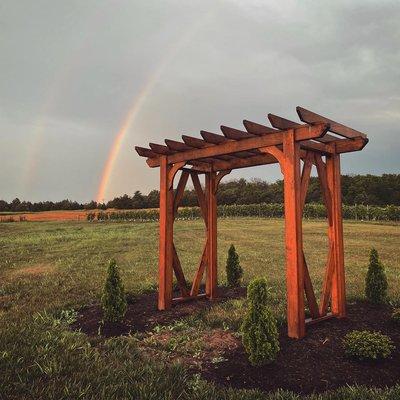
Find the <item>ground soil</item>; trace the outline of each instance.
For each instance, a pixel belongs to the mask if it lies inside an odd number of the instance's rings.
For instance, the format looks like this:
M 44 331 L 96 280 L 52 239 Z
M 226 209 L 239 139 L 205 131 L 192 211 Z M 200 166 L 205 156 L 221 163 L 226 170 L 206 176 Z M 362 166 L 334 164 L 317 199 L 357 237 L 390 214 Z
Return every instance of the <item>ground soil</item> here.
M 170 325 L 180 319 L 209 308 L 218 303 L 228 299 L 244 297 L 246 293 L 246 288 L 234 288 L 220 287 L 218 293 L 218 298 L 212 301 L 210 301 L 204 298 L 194 301 L 178 303 L 168 310 L 161 312 L 157 310 L 157 294 L 154 292 L 144 294 L 136 298 L 130 299 L 124 322 L 119 324 L 111 323 L 102 323 L 102 311 L 99 305 L 95 305 L 82 309 L 77 321 L 73 326 L 74 329 L 78 329 L 87 334 L 93 336 L 100 334 L 106 337 L 125 335 L 131 332 L 144 332 L 152 329 L 158 325 Z M 173 295 L 179 297 L 178 292 Z
M 272 391 L 281 388 L 305 394 L 335 389 L 342 386 L 355 384 L 379 387 L 391 386 L 399 382 L 400 372 L 400 328 L 390 321 L 390 308 L 385 306 L 374 306 L 364 302 L 348 303 L 348 317 L 344 319 L 330 319 L 308 327 L 306 338 L 299 340 L 294 340 L 287 337 L 285 325 L 280 328 L 280 342 L 281 350 L 276 361 L 268 366 L 254 367 L 250 365 L 239 338 L 229 331 L 211 330 L 205 333 L 204 339 L 207 345 L 202 356 L 203 362 L 199 365 L 187 359 L 187 367 L 194 372 L 200 373 L 202 377 L 219 385 L 237 388 L 255 388 L 265 391 Z M 245 296 L 245 289 L 236 290 L 220 288 L 220 299 L 210 302 L 206 300 L 178 304 L 168 311 L 160 312 L 156 310 L 156 293 L 145 294 L 129 305 L 126 319 L 123 324 L 104 325 L 100 333 L 105 336 L 115 336 L 137 331 L 144 332 L 158 325 L 168 325 L 179 319 L 213 306 L 218 301 Z M 348 359 L 344 354 L 342 340 L 345 334 L 354 329 L 377 330 L 390 336 L 396 345 L 396 349 L 390 359 L 377 362 L 359 362 Z M 98 335 L 101 317 L 101 311 L 98 305 L 83 309 L 74 327 L 90 335 Z M 217 355 L 222 355 L 221 361 L 216 362 L 212 359 Z
M 345 320 L 332 319 L 308 327 L 306 337 L 300 340 L 289 339 L 286 334 L 286 327 L 282 327 L 280 334 L 280 342 L 281 350 L 277 359 L 273 364 L 261 367 L 252 367 L 249 363 L 241 345 L 223 355 L 228 361 L 210 365 L 202 372 L 203 377 L 218 384 L 238 388 L 256 388 L 266 391 L 274 390 L 281 388 L 304 394 L 315 392 L 321 392 L 347 385 L 362 385 L 379 387 L 392 386 L 400 381 L 400 328 L 390 321 L 390 311 L 387 307 L 379 306 L 372 306 L 366 303 L 360 302 L 348 305 L 348 316 Z M 362 330 L 377 330 L 391 337 L 397 348 L 390 359 L 377 362 L 359 362 L 348 359 L 344 354 L 342 340 L 345 334 L 353 329 Z

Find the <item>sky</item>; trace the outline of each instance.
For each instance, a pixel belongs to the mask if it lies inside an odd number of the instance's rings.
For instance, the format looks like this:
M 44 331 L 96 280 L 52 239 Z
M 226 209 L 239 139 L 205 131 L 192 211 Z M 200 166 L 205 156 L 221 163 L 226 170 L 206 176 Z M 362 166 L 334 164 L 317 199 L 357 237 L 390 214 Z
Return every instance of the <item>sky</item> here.
M 220 124 L 241 128 L 243 118 L 267 124 L 267 114 L 271 112 L 298 121 L 294 107 L 300 105 L 366 133 L 371 141 L 363 151 L 342 156 L 342 173 L 400 173 L 400 2 L 379 0 L 327 1 L 194 0 L 188 1 L 154 0 L 133 1 L 73 0 L 2 0 L 0 4 L 0 198 L 9 201 L 16 197 L 31 201 L 71 199 L 79 201 L 105 200 L 137 190 L 147 193 L 159 186 L 158 168 L 152 169 L 134 151 L 134 145 L 146 147 L 150 141 L 162 143 L 165 138 L 179 140 L 182 134 L 198 136 L 201 129 L 219 133 Z M 281 177 L 278 166 L 262 166 L 235 171 L 229 177 L 259 178 L 272 182 Z

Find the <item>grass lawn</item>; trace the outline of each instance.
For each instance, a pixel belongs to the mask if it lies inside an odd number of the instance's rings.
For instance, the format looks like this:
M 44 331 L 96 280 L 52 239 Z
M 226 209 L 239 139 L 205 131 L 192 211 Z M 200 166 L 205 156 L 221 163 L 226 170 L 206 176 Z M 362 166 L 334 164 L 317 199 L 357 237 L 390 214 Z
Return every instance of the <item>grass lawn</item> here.
M 67 399 L 245 399 L 289 399 L 298 397 L 287 393 L 264 394 L 256 391 L 241 391 L 218 388 L 189 373 L 182 365 L 155 360 L 150 354 L 151 338 L 135 335 L 130 337 L 107 339 L 90 337 L 70 330 L 68 324 L 74 317 L 74 310 L 99 301 L 109 258 L 115 258 L 120 267 L 126 291 L 132 295 L 157 287 L 158 223 L 21 222 L 0 225 L 0 398 Z M 245 284 L 254 277 L 265 276 L 271 285 L 277 315 L 283 316 L 285 308 L 285 280 L 283 233 L 283 220 L 241 219 L 219 220 L 219 282 L 225 282 L 224 264 L 230 243 L 235 244 L 244 270 Z M 347 292 L 350 300 L 362 297 L 369 252 L 372 245 L 376 248 L 386 268 L 390 289 L 390 297 L 396 301 L 400 298 L 400 226 L 395 224 L 378 224 L 344 221 Z M 204 224 L 200 221 L 175 221 L 175 242 L 187 280 L 192 279 L 201 255 L 204 239 Z M 304 221 L 304 244 L 306 257 L 316 289 L 321 287 L 327 254 L 326 221 Z M 349 388 L 324 396 L 328 399 L 369 398 L 400 398 L 400 387 L 385 391 Z M 213 311 L 203 321 L 203 325 L 224 317 Z M 234 305 L 220 312 L 232 316 L 237 312 Z

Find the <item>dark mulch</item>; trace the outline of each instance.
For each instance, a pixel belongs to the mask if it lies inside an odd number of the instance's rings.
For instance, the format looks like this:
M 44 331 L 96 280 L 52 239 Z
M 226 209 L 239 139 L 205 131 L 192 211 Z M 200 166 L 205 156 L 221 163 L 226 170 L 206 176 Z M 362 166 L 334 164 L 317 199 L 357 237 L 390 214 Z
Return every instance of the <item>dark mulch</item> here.
M 200 372 L 204 378 L 219 385 L 237 388 L 255 388 L 265 391 L 273 391 L 281 388 L 304 394 L 315 393 L 336 389 L 342 386 L 355 384 L 378 387 L 392 386 L 400 381 L 400 328 L 390 321 L 390 308 L 385 306 L 374 306 L 364 302 L 348 304 L 348 316 L 345 320 L 332 319 L 307 327 L 307 337 L 298 341 L 287 338 L 286 327 L 282 326 L 280 333 L 280 342 L 281 350 L 276 361 L 272 364 L 261 367 L 252 367 L 249 363 L 240 341 L 237 337 L 228 332 L 210 331 L 209 347 L 203 354 L 203 363 L 200 371 L 188 362 L 189 369 Z M 202 299 L 197 301 L 177 304 L 169 310 L 161 312 L 156 309 L 157 300 L 156 293 L 143 294 L 128 305 L 127 315 L 123 324 L 101 324 L 102 314 L 100 307 L 96 305 L 83 309 L 73 328 L 79 329 L 89 335 L 98 336 L 100 327 L 100 334 L 106 337 L 124 335 L 130 332 L 145 332 L 158 325 L 169 325 L 182 318 L 206 309 L 219 302 L 232 298 L 239 298 L 245 296 L 246 288 L 232 289 L 221 287 L 219 291 L 219 299 L 212 301 Z M 346 333 L 355 329 L 377 330 L 391 337 L 397 348 L 390 359 L 377 362 L 359 362 L 346 359 L 342 345 L 342 340 Z M 226 361 L 215 363 L 211 362 L 217 349 Z
M 293 340 L 288 338 L 286 334 L 286 327 L 282 328 L 280 336 L 281 350 L 277 359 L 273 364 L 261 367 L 252 367 L 248 362 L 242 346 L 238 346 L 232 351 L 225 353 L 226 362 L 215 364 L 209 364 L 202 373 L 203 377 L 220 385 L 231 386 L 237 388 L 256 388 L 266 391 L 274 390 L 281 388 L 305 394 L 333 389 L 346 385 L 362 385 L 379 387 L 392 386 L 400 381 L 400 329 L 390 321 L 390 309 L 383 306 L 374 306 L 361 302 L 348 305 L 348 318 L 340 320 L 333 319 L 308 327 L 306 337 L 301 340 Z M 381 331 L 391 337 L 396 346 L 396 350 L 390 359 L 377 362 L 357 362 L 346 358 L 342 346 L 342 339 L 346 333 L 355 329 L 360 330 L 364 329 Z
M 246 294 L 246 288 L 234 288 L 220 287 L 218 290 L 218 298 L 212 301 L 202 298 L 195 301 L 178 303 L 169 310 L 161 312 L 157 310 L 157 293 L 153 292 L 144 294 L 132 299 L 128 305 L 127 312 L 123 323 L 102 323 L 102 311 L 99 305 L 95 305 L 84 308 L 79 314 L 77 322 L 71 326 L 74 330 L 80 330 L 90 336 L 96 336 L 100 334 L 105 337 L 109 337 L 126 335 L 130 332 L 144 332 L 152 329 L 157 325 L 168 325 L 173 323 L 180 319 L 209 308 L 213 305 L 228 299 L 244 297 Z M 179 293 L 174 293 L 174 296 L 179 296 Z

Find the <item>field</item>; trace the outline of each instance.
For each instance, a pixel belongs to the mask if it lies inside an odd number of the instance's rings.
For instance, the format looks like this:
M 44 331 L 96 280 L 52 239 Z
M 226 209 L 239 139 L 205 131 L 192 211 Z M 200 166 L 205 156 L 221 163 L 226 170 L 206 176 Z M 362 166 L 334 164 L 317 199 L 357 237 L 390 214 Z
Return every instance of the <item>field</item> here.
M 56 210 L 54 211 L 32 212 L 23 213 L 17 212 L 12 212 L 0 213 L 0 222 L 19 222 L 28 221 L 32 222 L 34 221 L 38 222 L 51 221 L 83 221 L 87 219 L 88 210 Z
M 127 337 L 106 339 L 101 336 L 90 336 L 70 330 L 69 325 L 77 320 L 76 312 L 99 302 L 108 260 L 113 257 L 117 260 L 128 296 L 132 298 L 156 287 L 157 267 L 157 223 L 95 223 L 69 222 L 23 222 L 16 224 L 0 224 L 0 377 L 0 398 L 19 398 L 158 399 L 202 399 L 221 398 L 228 399 L 297 398 L 282 394 L 264 395 L 257 392 L 218 388 L 190 371 L 178 362 L 202 349 L 204 344 L 193 324 L 196 316 L 180 325 L 173 324 L 168 327 L 170 332 L 177 332 L 178 343 L 162 341 L 165 336 L 158 337 L 146 332 Z M 277 316 L 284 315 L 285 305 L 283 223 L 281 219 L 262 220 L 244 219 L 224 219 L 219 222 L 219 280 L 221 284 L 225 281 L 224 265 L 229 244 L 234 243 L 239 253 L 246 283 L 254 277 L 265 276 L 271 285 Z M 396 301 L 400 298 L 400 226 L 396 224 L 379 224 L 344 221 L 347 290 L 349 302 L 362 298 L 369 250 L 372 246 L 376 247 L 385 266 L 390 286 L 390 297 Z M 204 227 L 201 221 L 177 221 L 175 225 L 176 244 L 188 281 L 193 275 L 202 251 Z M 315 287 L 321 286 L 326 255 L 326 223 L 322 221 L 305 221 L 304 226 L 305 252 Z M 198 317 L 203 330 L 219 327 L 222 332 L 236 326 L 241 317 L 243 302 L 230 302 L 229 309 L 219 305 Z M 351 393 L 373 399 L 399 395 L 399 389 L 385 392 L 352 388 L 343 390 L 328 398 L 352 398 Z M 171 349 L 178 349 L 180 356 L 171 360 Z M 156 351 L 162 343 L 166 346 L 162 354 Z

